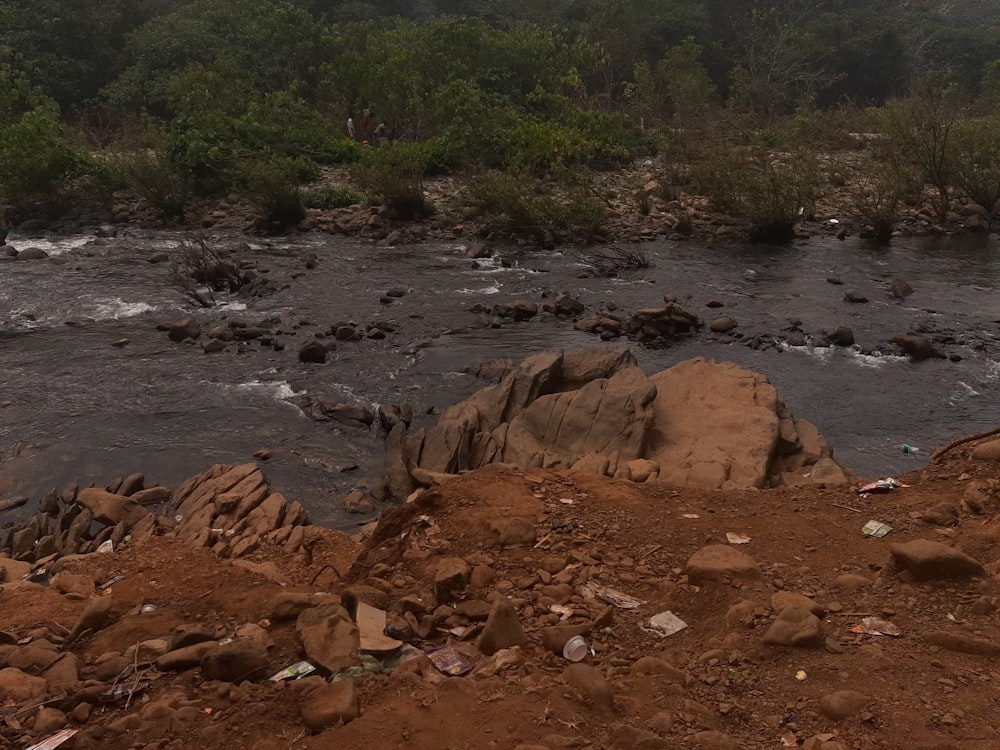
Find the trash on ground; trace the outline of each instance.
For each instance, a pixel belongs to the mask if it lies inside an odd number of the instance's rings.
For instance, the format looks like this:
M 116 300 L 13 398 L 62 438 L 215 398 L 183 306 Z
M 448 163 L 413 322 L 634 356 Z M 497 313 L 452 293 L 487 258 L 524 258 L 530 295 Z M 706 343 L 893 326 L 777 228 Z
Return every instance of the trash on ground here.
M 572 498 L 564 497 L 563 498 L 559 498 L 559 502 L 562 504 L 569 505 L 574 505 L 576 501 Z
M 550 611 L 560 616 L 560 620 L 565 620 L 572 616 L 575 612 L 573 608 L 565 605 L 557 604 L 550 605 Z
M 392 651 L 402 645 L 402 641 L 392 638 L 385 634 L 387 623 L 387 616 L 385 611 L 374 607 L 363 602 L 359 602 L 356 613 L 356 621 L 360 636 L 360 649 L 364 652 L 382 653 Z
M 958 477 L 959 481 L 966 481 L 971 479 L 972 475 L 967 472 L 964 472 Z
M 681 619 L 671 611 L 663 611 L 651 617 L 646 624 L 641 626 L 643 630 L 653 633 L 662 637 L 667 637 L 676 633 L 688 627 L 687 623 Z
M 684 513 L 683 515 L 682 513 L 682 518 L 689 519 L 698 519 L 701 517 L 697 514 L 689 513 Z
M 316 668 L 315 666 L 306 661 L 299 661 L 283 669 L 268 679 L 273 682 L 278 682 L 291 679 L 297 679 L 315 672 Z
M 869 520 L 861 529 L 863 534 L 879 539 L 884 537 L 890 533 L 893 530 L 891 526 L 882 522 L 875 520 Z
M 449 676 L 460 676 L 466 674 L 471 671 L 473 666 L 467 658 L 451 646 L 444 646 L 428 653 L 427 655 L 436 668 L 441 672 Z
M 906 454 L 915 453 L 919 453 L 919 448 L 903 443 L 901 447 L 902 452 Z
M 909 486 L 897 481 L 891 477 L 880 479 L 867 484 L 857 489 L 858 494 L 864 497 L 873 494 L 884 494 L 898 488 L 905 488 Z
M 157 606 L 150 603 L 148 603 L 141 606 L 140 611 L 142 613 L 151 613 L 157 611 Z
M 895 624 L 880 618 L 874 617 L 864 617 L 860 624 L 851 628 L 850 631 L 854 633 L 871 635 L 899 637 L 902 633 Z
M 137 680 L 130 684 L 118 684 L 102 692 L 98 696 L 98 701 L 103 704 L 128 704 L 135 695 L 144 692 L 151 686 L 151 682 L 147 680 Z
M 803 670 L 797 671 L 795 676 L 796 680 L 801 681 L 805 681 L 808 677 L 807 673 Z
M 738 534 L 731 532 L 727 532 L 726 535 L 727 541 L 732 544 L 746 544 L 751 541 L 750 537 Z
M 636 609 L 645 603 L 645 602 L 609 587 L 600 586 L 593 584 L 588 584 L 584 587 L 591 592 L 593 596 L 607 603 L 623 609 Z
M 103 542 L 95 551 L 102 554 L 114 552 L 114 546 L 112 541 L 109 539 Z
M 795 734 L 790 732 L 786 732 L 781 738 L 783 746 L 788 747 L 798 747 L 798 739 Z
M 62 745 L 77 734 L 81 730 L 74 728 L 70 729 L 64 729 L 35 744 L 30 746 L 25 750 L 53 750 Z
M 564 646 L 563 651 L 563 657 L 572 662 L 580 662 L 588 655 L 589 649 L 586 641 L 581 635 L 575 635 L 568 640 Z

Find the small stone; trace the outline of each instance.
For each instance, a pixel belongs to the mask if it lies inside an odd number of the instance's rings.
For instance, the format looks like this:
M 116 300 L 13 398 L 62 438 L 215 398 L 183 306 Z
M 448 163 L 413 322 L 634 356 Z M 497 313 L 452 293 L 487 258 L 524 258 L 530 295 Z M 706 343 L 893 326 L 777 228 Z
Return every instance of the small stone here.
M 476 644 L 477 648 L 485 655 L 491 656 L 501 649 L 526 645 L 527 639 L 512 602 L 505 598 L 499 598 L 495 603 Z
M 824 645 L 825 635 L 822 621 L 806 608 L 792 606 L 783 610 L 765 634 L 764 643 L 768 645 L 806 647 L 819 647 Z

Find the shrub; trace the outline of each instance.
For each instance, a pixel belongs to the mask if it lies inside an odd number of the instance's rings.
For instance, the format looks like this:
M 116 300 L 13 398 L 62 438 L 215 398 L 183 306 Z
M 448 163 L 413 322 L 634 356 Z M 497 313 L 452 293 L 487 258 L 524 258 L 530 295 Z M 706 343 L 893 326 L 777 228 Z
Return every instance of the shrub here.
M 626 247 L 616 246 L 580 251 L 572 253 L 575 258 L 590 267 L 591 271 L 596 275 L 611 277 L 617 276 L 621 271 L 652 268 L 653 263 L 648 253 L 640 243 L 632 243 Z
M 240 247 L 230 248 L 211 245 L 206 238 L 200 236 L 181 241 L 179 249 L 173 256 L 171 275 L 173 283 L 180 288 L 191 301 L 202 307 L 213 307 L 216 303 L 215 294 L 225 292 L 232 293 L 237 292 L 250 282 L 251 278 L 241 267 L 241 256 Z
M 85 159 L 67 143 L 59 118 L 59 113 L 54 104 L 43 104 L 23 114 L 16 122 L 0 127 L 0 194 L 16 204 L 24 204 L 36 198 L 53 196 L 64 185 L 66 180 L 84 171 L 83 166 Z
M 715 208 L 736 218 L 749 221 L 748 239 L 752 242 L 785 243 L 794 239 L 794 227 L 800 216 L 811 210 L 814 192 L 819 182 L 817 169 L 813 160 L 803 157 L 758 154 L 740 149 L 720 150 L 713 158 L 697 166 L 695 173 L 695 183 L 701 193 L 708 197 Z
M 297 224 L 306 216 L 300 184 L 304 179 L 314 179 L 319 173 L 315 164 L 305 159 L 296 159 L 265 154 L 263 158 L 242 160 L 235 166 L 236 182 L 243 197 L 258 208 L 263 219 L 274 229 L 280 229 Z
M 991 116 L 961 121 L 955 126 L 952 162 L 954 181 L 969 199 L 986 210 L 990 223 L 1000 210 L 1000 116 Z
M 178 168 L 161 152 L 153 150 L 146 150 L 125 154 L 119 154 L 110 161 L 120 174 L 125 186 L 160 211 L 163 221 L 181 220 L 192 195 L 192 187 L 190 177 Z
M 366 200 L 364 196 L 346 187 L 327 186 L 313 188 L 302 191 L 302 204 L 307 208 L 327 210 L 346 207 L 358 204 L 363 204 Z
M 587 193 L 586 186 L 572 185 L 561 191 L 554 190 L 552 185 L 535 181 L 523 175 L 508 173 L 500 173 L 480 177 L 472 182 L 470 189 L 471 196 L 486 213 L 494 216 L 493 228 L 533 236 L 541 242 L 548 232 L 567 231 L 589 238 L 602 234 L 606 211 L 604 206 Z
M 367 152 L 363 160 L 351 168 L 352 179 L 371 200 L 383 203 L 404 219 L 425 217 L 433 213 L 433 207 L 426 199 L 423 192 L 423 178 L 426 166 L 427 153 L 418 144 L 404 143 L 394 143 Z
M 894 148 L 886 144 L 873 148 L 871 158 L 866 160 L 858 171 L 859 181 L 852 194 L 852 202 L 846 209 L 858 223 L 872 231 L 877 241 L 881 243 L 888 243 L 901 217 L 900 206 L 913 190 L 914 179 L 919 179 Z

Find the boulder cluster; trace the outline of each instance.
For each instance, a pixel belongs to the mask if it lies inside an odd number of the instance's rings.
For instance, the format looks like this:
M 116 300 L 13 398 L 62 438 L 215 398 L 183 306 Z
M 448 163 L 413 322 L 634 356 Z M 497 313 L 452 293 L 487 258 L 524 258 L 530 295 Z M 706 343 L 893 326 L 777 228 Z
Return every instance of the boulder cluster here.
M 40 577 L 57 572 L 71 559 L 94 552 L 110 552 L 151 535 L 173 534 L 194 547 L 209 547 L 221 557 L 242 557 L 264 542 L 286 546 L 292 553 L 302 545 L 309 521 L 305 509 L 297 502 L 289 503 L 280 492 L 275 492 L 256 462 L 235 466 L 217 465 L 187 481 L 175 491 L 161 485 L 145 486 L 142 473 L 116 479 L 103 488 L 70 486 L 61 493 L 53 490 L 40 501 L 38 511 L 25 523 L 8 526 L 0 537 L 0 554 L 7 555 L 18 573 L 37 572 Z
M 810 422 L 794 419 L 772 385 L 763 376 L 738 367 L 696 358 L 650 378 L 640 369 L 628 349 L 597 349 L 581 353 L 546 352 L 529 358 L 504 374 L 498 383 L 445 410 L 436 425 L 410 433 L 405 424 L 397 424 L 387 437 L 383 493 L 405 501 L 417 487 L 428 487 L 443 477 L 493 464 L 509 464 L 526 468 L 577 469 L 639 482 L 660 480 L 683 486 L 726 488 L 777 486 L 796 482 L 847 483 L 851 477 L 832 460 L 832 450 Z

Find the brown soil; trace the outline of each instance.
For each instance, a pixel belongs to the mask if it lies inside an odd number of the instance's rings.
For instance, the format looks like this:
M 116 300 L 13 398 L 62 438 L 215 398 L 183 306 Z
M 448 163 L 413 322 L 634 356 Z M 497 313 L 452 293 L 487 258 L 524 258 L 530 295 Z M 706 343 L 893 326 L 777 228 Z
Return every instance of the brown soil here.
M 529 640 L 525 646 L 488 659 L 473 647 L 480 624 L 439 608 L 440 629 L 413 644 L 422 651 L 449 640 L 476 664 L 470 675 L 446 678 L 421 657 L 393 672 L 358 678 L 362 715 L 349 724 L 311 735 L 299 717 L 305 682 L 227 684 L 202 680 L 198 668 L 178 673 L 140 672 L 149 687 L 123 704 L 95 704 L 89 718 L 80 706 L 88 689 L 52 694 L 48 705 L 72 713 L 81 731 L 64 748 L 195 748 L 320 750 L 376 748 L 423 750 L 498 748 L 775 748 L 784 742 L 812 748 L 975 750 L 1000 747 L 998 657 L 958 653 L 928 643 L 926 635 L 940 630 L 1000 643 L 994 562 L 1000 530 L 995 502 L 1000 465 L 969 459 L 969 445 L 959 446 L 926 469 L 899 479 L 911 486 L 865 498 L 848 488 L 803 487 L 733 492 L 680 489 L 657 483 L 641 485 L 585 474 L 497 468 L 478 470 L 441 485 L 412 504 L 391 510 L 364 546 L 333 531 L 320 535 L 307 551 L 292 556 L 261 550 L 248 567 L 185 546 L 172 537 L 154 537 L 116 553 L 86 556 L 65 569 L 103 582 L 124 575 L 105 593 L 114 599 L 112 624 L 74 643 L 83 680 L 94 680 L 102 661 L 141 640 L 168 635 L 182 624 L 199 624 L 222 637 L 251 622 L 265 628 L 273 671 L 301 659 L 294 623 L 267 622 L 270 602 L 279 591 L 353 591 L 394 613 L 404 595 L 433 599 L 435 568 L 441 557 L 462 557 L 479 571 L 457 600 L 512 598 Z M 580 587 L 588 582 L 611 587 L 645 602 L 637 609 L 611 608 L 611 618 L 587 637 L 594 653 L 585 659 L 610 683 L 613 705 L 562 677 L 569 662 L 542 647 L 540 630 L 561 618 L 549 609 L 568 582 L 569 623 L 591 623 L 608 610 Z M 40 585 L 17 581 L 0 593 L 0 626 L 15 637 L 62 639 L 86 604 Z M 917 584 L 894 568 L 888 545 L 920 537 L 957 546 L 986 565 L 989 578 Z M 769 601 L 776 590 L 808 595 L 825 608 L 825 648 L 767 647 L 762 638 L 775 616 Z M 727 531 L 751 538 L 739 548 L 762 566 L 763 578 L 689 585 L 684 568 L 692 554 L 707 544 L 725 544 Z M 35 708 L 7 702 L 0 706 L 0 747 L 25 747 L 42 738 L 31 730 Z M 866 703 L 849 718 L 833 721 L 820 712 L 820 697 L 837 690 L 858 690 Z M 537 542 L 500 546 L 496 529 L 515 516 L 533 519 Z M 921 512 L 944 501 L 963 507 L 957 527 L 934 527 L 918 519 Z M 664 639 L 639 627 L 663 609 L 676 613 L 689 627 Z M 901 630 L 899 637 L 858 634 L 850 630 L 869 614 L 891 620 Z M 863 536 L 860 529 L 871 518 L 889 523 L 894 531 L 882 541 Z M 643 656 L 659 657 L 659 675 L 633 675 L 633 663 Z M 742 618 L 726 612 L 743 599 L 753 602 Z M 968 503 L 970 487 L 981 487 L 979 514 Z M 468 623 L 464 640 L 445 631 Z

